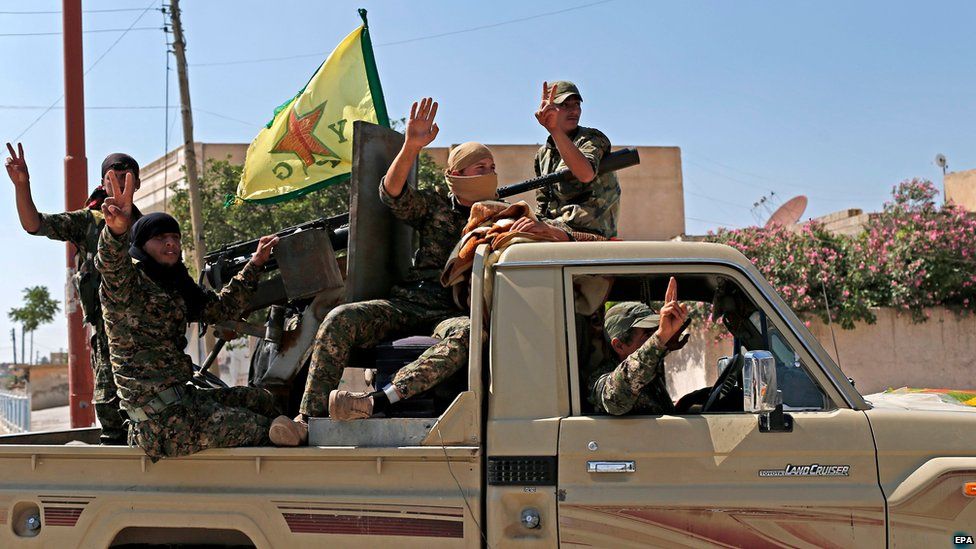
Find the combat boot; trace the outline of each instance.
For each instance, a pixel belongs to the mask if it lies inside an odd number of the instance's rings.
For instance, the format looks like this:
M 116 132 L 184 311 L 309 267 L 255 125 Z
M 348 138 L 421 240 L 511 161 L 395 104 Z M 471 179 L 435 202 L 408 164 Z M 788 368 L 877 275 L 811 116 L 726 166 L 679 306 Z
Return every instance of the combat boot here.
M 366 392 L 353 392 L 342 390 L 332 390 L 329 396 L 329 414 L 331 419 L 338 421 L 345 421 L 363 419 L 371 417 L 374 409 L 374 400 L 370 393 Z
M 308 436 L 308 426 L 306 422 L 302 420 L 300 416 L 294 420 L 284 415 L 281 415 L 274 419 L 269 430 L 269 437 L 273 444 L 280 447 L 293 447 L 307 444 Z

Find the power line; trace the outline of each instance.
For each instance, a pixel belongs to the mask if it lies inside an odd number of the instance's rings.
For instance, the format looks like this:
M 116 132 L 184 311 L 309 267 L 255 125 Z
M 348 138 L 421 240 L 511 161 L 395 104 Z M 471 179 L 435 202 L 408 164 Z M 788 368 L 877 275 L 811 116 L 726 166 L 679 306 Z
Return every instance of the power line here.
M 389 42 L 374 44 L 376 48 L 409 43 L 483 30 L 541 18 L 587 8 L 615 1 L 616 0 L 601 0 L 599 1 L 519 18 L 447 32 L 421 36 Z M 280 61 L 304 58 L 321 57 L 329 54 L 331 52 L 319 52 L 314 53 L 256 59 L 216 62 L 196 63 L 188 65 L 196 67 L 211 66 L 221 66 L 247 64 Z
M 164 30 L 158 27 L 138 27 L 125 29 L 120 28 L 116 29 L 105 29 L 83 30 L 82 34 L 118 32 L 124 32 L 150 30 Z M 40 32 L 18 33 L 0 33 L 0 37 L 15 37 L 38 36 L 59 36 L 63 34 L 60 30 L 56 32 Z
M 62 14 L 62 11 L 58 10 L 52 10 L 50 11 L 0 11 L 0 15 L 33 15 Z M 100 9 L 82 10 L 82 13 L 105 13 L 141 11 L 141 8 L 118 8 L 116 9 Z
M 13 141 L 17 142 L 50 111 L 53 110 L 64 97 L 64 93 L 56 100 L 26 127 Z M 84 73 L 84 75 L 89 74 L 108 53 L 112 51 L 117 44 L 129 33 L 127 29 L 94 61 Z M 156 2 L 156 0 L 152 0 L 133 21 L 128 28 L 132 29 L 152 7 Z
M 133 106 L 86 106 L 84 110 L 147 110 L 174 109 L 178 107 L 173 106 L 167 107 L 163 105 L 135 105 Z M 42 110 L 52 108 L 47 106 L 35 105 L 0 105 L 0 110 Z M 51 110 L 58 109 L 64 109 L 64 106 L 56 106 Z

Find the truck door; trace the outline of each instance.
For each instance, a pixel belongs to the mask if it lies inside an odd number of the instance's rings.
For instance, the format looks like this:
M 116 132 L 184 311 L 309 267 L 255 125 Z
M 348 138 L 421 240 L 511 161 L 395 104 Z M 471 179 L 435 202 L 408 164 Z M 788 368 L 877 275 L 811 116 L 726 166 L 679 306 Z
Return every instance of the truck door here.
M 821 390 L 823 377 L 810 375 L 813 358 L 802 349 L 794 334 L 784 335 L 779 317 L 762 331 L 774 339 L 775 352 L 789 354 L 783 366 L 793 368 L 791 382 L 781 387 L 786 403 L 805 400 L 804 407 L 786 407 L 793 421 L 790 432 L 761 432 L 757 414 L 738 412 L 712 412 L 681 415 L 638 415 L 616 416 L 598 414 L 588 402 L 588 380 L 571 375 L 572 415 L 560 423 L 558 458 L 558 506 L 560 543 L 607 547 L 687 546 L 720 545 L 725 546 L 856 547 L 885 546 L 884 501 L 878 485 L 874 443 L 864 413 L 840 403 L 836 393 Z M 821 391 L 820 405 L 810 405 L 810 387 Z M 571 364 L 582 353 L 569 352 Z M 610 296 L 615 301 L 625 301 L 629 296 Z M 680 352 L 693 352 L 694 342 Z M 618 279 L 614 288 L 628 287 Z M 798 375 L 807 383 L 795 383 Z

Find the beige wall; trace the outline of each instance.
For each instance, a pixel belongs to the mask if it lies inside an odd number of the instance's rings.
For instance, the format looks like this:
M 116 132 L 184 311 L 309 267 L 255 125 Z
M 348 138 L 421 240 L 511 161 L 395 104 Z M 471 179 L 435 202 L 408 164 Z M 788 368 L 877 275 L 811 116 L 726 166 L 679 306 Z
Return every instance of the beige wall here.
M 622 191 L 621 214 L 618 229 L 618 237 L 628 240 L 666 240 L 684 233 L 685 227 L 682 172 L 680 151 L 679 147 L 661 147 L 637 146 L 642 161 L 639 165 L 617 172 Z M 136 205 L 144 212 L 163 211 L 172 194 L 170 187 L 175 181 L 182 181 L 183 148 L 181 147 L 143 167 L 141 171 L 142 185 L 135 198 Z M 500 185 L 507 185 L 535 177 L 533 169 L 533 158 L 540 145 L 489 145 L 495 156 Z M 224 159 L 229 155 L 233 163 L 243 163 L 247 144 L 219 144 L 197 143 L 198 163 L 201 167 L 205 159 Z M 426 150 L 439 165 L 445 166 L 449 147 L 434 147 Z M 535 205 L 534 192 L 513 197 Z
M 617 172 L 622 194 L 621 214 L 618 226 L 618 237 L 627 240 L 667 240 L 685 232 L 682 169 L 679 147 L 667 147 L 637 146 L 641 161 L 639 165 Z M 535 177 L 533 166 L 534 157 L 540 145 L 503 145 L 487 144 L 494 154 L 500 187 Z M 426 150 L 439 165 L 445 165 L 449 147 L 437 147 Z M 516 196 L 509 200 L 523 199 L 535 207 L 534 192 Z M 623 146 L 614 149 L 631 147 Z
M 30 367 L 31 410 L 38 410 L 67 405 L 69 401 L 69 389 L 68 368 L 67 364 L 52 364 L 48 365 L 35 365 Z
M 966 171 L 947 173 L 944 178 L 945 197 L 947 202 L 952 202 L 971 212 L 976 212 L 976 170 L 970 170 Z
M 135 204 L 142 212 L 147 213 L 159 211 L 166 211 L 168 202 L 172 195 L 171 185 L 179 181 L 182 186 L 185 176 L 181 168 L 184 163 L 184 149 L 182 146 L 171 151 L 164 157 L 159 158 L 144 166 L 140 169 L 141 188 L 137 192 L 134 200 Z M 229 156 L 232 163 L 243 163 L 248 144 L 227 144 L 199 143 L 195 144 L 198 169 L 202 172 L 204 162 L 209 159 L 224 160 Z
M 914 324 L 908 314 L 901 314 L 891 309 L 874 309 L 878 321 L 874 324 L 858 323 L 853 331 L 834 326 L 841 367 L 846 375 L 853 378 L 859 392 L 864 395 L 899 387 L 967 389 L 976 389 L 976 315 L 963 317 L 945 309 L 927 309 L 931 317 L 927 322 Z M 716 342 L 705 333 L 694 333 L 685 348 L 669 357 L 667 364 L 669 390 L 675 398 L 715 381 L 717 359 L 731 353 L 731 340 Z M 815 319 L 810 321 L 810 330 L 832 357 L 836 358 L 829 326 Z

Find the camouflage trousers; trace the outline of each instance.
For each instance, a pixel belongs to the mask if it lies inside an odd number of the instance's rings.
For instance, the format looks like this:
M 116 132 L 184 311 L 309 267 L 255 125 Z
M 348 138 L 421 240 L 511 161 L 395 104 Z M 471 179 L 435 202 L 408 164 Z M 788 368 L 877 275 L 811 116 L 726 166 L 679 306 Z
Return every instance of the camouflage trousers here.
M 401 398 L 408 399 L 435 386 L 449 377 L 467 364 L 470 333 L 470 319 L 467 315 L 444 320 L 435 328 L 433 336 L 441 341 L 428 349 L 416 360 L 397 371 L 392 382 Z
M 438 286 L 434 288 L 393 288 L 391 299 L 373 300 L 344 304 L 332 309 L 319 327 L 313 347 L 308 376 L 300 410 L 303 415 L 314 417 L 323 417 L 327 415 L 329 393 L 338 386 L 343 370 L 347 367 L 351 350 L 357 347 L 372 348 L 394 332 L 407 329 L 426 330 L 430 325 L 456 315 L 458 311 L 446 290 Z
M 262 446 L 271 444 L 268 435 L 271 422 L 278 414 L 273 395 L 265 389 L 253 387 L 237 387 L 206 389 L 185 385 L 182 402 L 173 405 L 149 420 L 140 422 L 130 422 L 129 444 L 139 446 L 154 462 L 164 457 L 174 457 L 192 454 L 208 448 L 221 448 L 245 446 Z
M 91 352 L 91 363 L 94 373 L 94 391 L 93 398 L 96 415 L 102 430 L 100 438 L 101 444 L 110 445 L 126 445 L 127 431 L 124 424 L 125 419 L 120 412 L 120 403 L 110 361 L 107 336 L 104 329 L 95 331 L 90 340 Z

